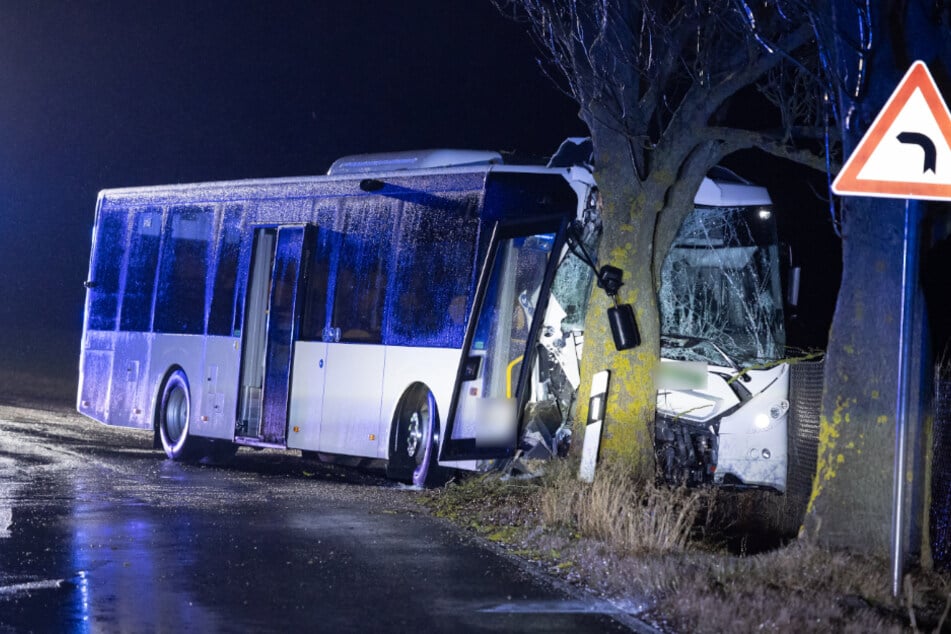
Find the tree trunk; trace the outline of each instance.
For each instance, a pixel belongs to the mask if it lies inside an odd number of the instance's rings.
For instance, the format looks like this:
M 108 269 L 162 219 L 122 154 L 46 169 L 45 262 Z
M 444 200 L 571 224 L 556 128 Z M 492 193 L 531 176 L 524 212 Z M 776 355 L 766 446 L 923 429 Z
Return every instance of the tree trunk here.
M 902 280 L 902 257 L 905 201 L 850 197 L 843 199 L 843 276 L 830 336 L 822 408 L 817 472 L 804 526 L 804 534 L 824 544 L 884 556 L 890 552 L 895 457 Z M 914 28 L 928 23 L 926 3 L 914 2 L 902 4 L 873 5 L 870 28 L 876 44 L 861 65 L 868 74 L 867 87 L 856 94 L 850 63 L 855 63 L 854 53 L 841 32 L 837 34 L 837 64 L 845 80 L 838 90 L 839 111 L 850 115 L 843 125 L 843 143 L 846 154 L 852 151 L 910 64 L 908 44 L 927 40 L 938 32 L 933 22 L 926 28 Z M 919 295 L 913 321 L 909 423 L 927 429 L 927 405 L 921 402 L 930 385 L 924 372 L 928 357 L 923 349 L 924 317 L 919 288 L 910 289 Z M 906 508 L 912 524 L 907 544 L 912 552 L 927 553 L 927 529 L 920 492 L 926 491 L 929 483 L 912 481 L 912 473 L 928 474 L 919 468 L 926 437 L 910 435 L 905 483 L 918 489 Z M 849 2 L 834 3 L 840 29 L 848 26 L 856 8 Z
M 888 554 L 892 494 L 892 469 L 895 445 L 895 414 L 901 298 L 901 271 L 903 204 L 899 201 L 875 201 L 865 198 L 850 199 L 843 227 L 843 275 L 827 351 L 817 471 L 806 520 L 807 532 L 827 545 L 858 548 L 877 554 Z
M 595 136 L 596 176 L 602 197 L 603 234 L 599 251 L 599 266 L 609 264 L 624 270 L 624 283 L 618 295 L 618 302 L 633 304 L 642 343 L 637 348 L 616 351 L 606 312 L 614 303 L 601 288 L 593 287 L 585 324 L 584 350 L 576 420 L 582 429 L 587 418 L 591 379 L 596 372 L 606 369 L 612 371 L 601 446 L 602 457 L 627 462 L 633 471 L 647 477 L 654 477 L 653 434 L 656 391 L 653 373 L 659 357 L 659 322 L 657 298 L 652 274 L 653 232 L 657 214 L 656 203 L 651 204 L 637 179 L 629 154 L 625 152 L 625 143 L 612 143 Z M 576 439 L 583 435 L 576 429 Z

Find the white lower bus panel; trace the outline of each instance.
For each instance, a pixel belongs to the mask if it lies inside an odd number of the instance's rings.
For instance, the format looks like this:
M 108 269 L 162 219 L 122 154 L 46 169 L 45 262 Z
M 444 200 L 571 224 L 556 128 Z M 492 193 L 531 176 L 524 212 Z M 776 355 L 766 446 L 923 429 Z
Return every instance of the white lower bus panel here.
M 386 460 L 390 458 L 389 440 L 393 422 L 403 397 L 416 385 L 422 385 L 434 395 L 440 428 L 445 429 L 445 417 L 448 413 L 460 354 L 457 349 L 370 345 L 336 344 L 300 341 L 295 344 L 294 363 L 288 426 L 288 448 L 324 453 Z M 475 462 L 451 462 L 447 467 L 475 469 Z
M 685 390 L 661 390 L 658 395 L 655 429 L 655 450 L 658 464 L 668 482 L 696 485 L 707 483 L 764 488 L 785 491 L 788 463 L 789 370 L 787 364 L 780 364 L 771 368 L 750 370 L 739 373 L 736 369 L 709 367 L 707 384 L 703 389 Z

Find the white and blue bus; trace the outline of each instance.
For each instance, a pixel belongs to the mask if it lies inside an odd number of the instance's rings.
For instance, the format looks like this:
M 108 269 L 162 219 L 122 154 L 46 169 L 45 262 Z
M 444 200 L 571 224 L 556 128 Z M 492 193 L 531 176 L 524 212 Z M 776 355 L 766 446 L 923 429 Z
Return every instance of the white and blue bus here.
M 388 475 L 420 484 L 430 481 L 438 463 L 472 469 L 481 461 L 513 453 L 518 435 L 517 416 L 532 395 L 533 355 L 559 262 L 566 256 L 566 229 L 589 204 L 593 182 L 586 169 L 505 166 L 497 152 L 438 151 L 344 158 L 335 162 L 327 176 L 107 190 L 98 197 L 83 331 L 78 410 L 102 423 L 150 430 L 172 460 L 225 456 L 239 446 L 297 449 L 324 457 L 347 457 L 386 461 Z M 564 322 L 579 331 L 583 306 L 564 306 Z
M 598 225 L 595 182 L 585 166 L 507 166 L 495 152 L 436 150 L 426 152 L 355 156 L 337 160 L 325 176 L 104 190 L 99 196 L 94 227 L 81 351 L 78 411 L 105 424 L 146 429 L 171 460 L 226 458 L 239 447 L 294 449 L 321 459 L 385 464 L 388 476 L 422 485 L 436 481 L 444 467 L 474 470 L 515 453 L 529 417 L 542 418 L 546 443 L 566 428 L 578 383 L 586 305 L 594 274 L 569 248 L 568 239 L 595 244 Z M 692 473 L 695 478 L 785 488 L 787 380 L 785 366 L 757 367 L 782 353 L 782 302 L 779 296 L 777 247 L 765 189 L 715 177 L 704 181 L 696 200 L 697 207 L 674 246 L 661 291 L 665 357 L 707 364 L 709 379 L 701 385 L 661 390 L 658 396 L 658 455 L 665 471 Z M 703 234 L 706 217 L 717 236 Z

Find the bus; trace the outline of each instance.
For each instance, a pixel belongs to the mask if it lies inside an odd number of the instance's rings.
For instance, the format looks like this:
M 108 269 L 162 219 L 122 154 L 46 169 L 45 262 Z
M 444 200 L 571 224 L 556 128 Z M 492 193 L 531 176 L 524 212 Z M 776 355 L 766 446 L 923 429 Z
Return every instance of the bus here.
M 577 256 L 579 242 L 594 254 L 599 230 L 596 187 L 590 168 L 571 160 L 536 166 L 506 164 L 497 152 L 432 150 L 342 157 L 322 176 L 111 189 L 98 194 L 88 275 L 77 402 L 79 412 L 105 424 L 143 429 L 171 460 L 221 460 L 243 447 L 287 449 L 324 460 L 385 465 L 387 476 L 422 486 L 438 482 L 449 468 L 479 471 L 517 453 L 530 427 L 549 445 L 565 436 L 580 377 L 585 312 L 595 272 Z M 780 319 L 753 325 L 773 330 L 760 337 L 742 339 L 724 325 L 736 347 L 672 320 L 663 353 L 683 362 L 706 362 L 714 384 L 658 392 L 658 453 L 666 466 L 783 490 L 785 473 L 766 478 L 747 452 L 727 451 L 730 434 L 759 433 L 759 415 L 787 397 L 781 369 L 741 369 L 752 346 L 763 359 L 782 345 Z M 713 176 L 698 191 L 696 214 L 752 219 L 771 227 L 765 189 Z M 775 263 L 775 232 L 766 231 L 750 242 L 727 241 L 714 245 L 740 269 Z M 711 277 L 702 257 L 682 255 L 696 246 L 697 236 L 684 234 L 672 250 L 671 269 Z M 706 310 L 735 310 L 760 297 L 726 292 L 708 302 Z M 769 444 L 770 465 L 785 464 L 786 444 Z M 785 414 L 769 419 L 770 438 L 785 432 Z M 727 353 L 726 361 L 711 361 L 704 346 Z M 719 403 L 701 417 L 696 399 Z M 704 456 L 680 452 L 684 438 Z M 684 293 L 693 282 L 671 275 Z
M 326 458 L 343 457 L 385 461 L 388 476 L 422 485 L 433 480 L 440 464 L 473 469 L 481 462 L 514 453 L 518 431 L 515 413 L 523 409 L 532 392 L 533 363 L 523 363 L 539 341 L 552 285 L 565 252 L 567 229 L 590 205 L 594 182 L 586 169 L 506 166 L 497 152 L 439 151 L 351 157 L 336 161 L 326 176 L 104 190 L 98 197 L 86 298 L 77 410 L 102 423 L 148 430 L 171 460 L 220 459 L 240 446 L 293 449 Z M 568 330 L 580 328 L 583 306 L 565 304 L 563 321 Z
M 714 169 L 698 190 L 693 211 L 687 215 L 662 266 L 659 296 L 662 359 L 655 421 L 655 448 L 658 466 L 669 481 L 765 488 L 785 492 L 791 479 L 801 489 L 812 485 L 809 451 L 816 446 L 822 365 L 813 361 L 787 362 L 786 309 L 795 303 L 797 271 L 781 253 L 774 208 L 768 192 L 719 167 Z

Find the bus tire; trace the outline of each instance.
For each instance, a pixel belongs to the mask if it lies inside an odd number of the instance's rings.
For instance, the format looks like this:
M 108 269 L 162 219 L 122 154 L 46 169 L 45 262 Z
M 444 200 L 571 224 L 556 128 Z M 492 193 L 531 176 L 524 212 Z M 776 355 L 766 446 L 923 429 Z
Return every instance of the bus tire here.
M 157 413 L 157 424 L 162 446 L 168 458 L 177 461 L 190 460 L 195 458 L 196 439 L 189 437 L 190 403 L 190 392 L 186 376 L 183 370 L 176 368 L 168 376 L 163 385 Z
M 434 396 L 429 390 L 422 386 L 416 386 L 405 395 L 398 410 L 390 436 L 390 457 L 387 468 L 387 476 L 393 479 L 404 481 L 420 487 L 431 487 L 440 485 L 444 480 L 443 471 L 437 464 L 439 441 L 439 423 Z

